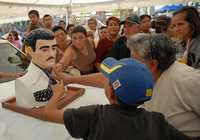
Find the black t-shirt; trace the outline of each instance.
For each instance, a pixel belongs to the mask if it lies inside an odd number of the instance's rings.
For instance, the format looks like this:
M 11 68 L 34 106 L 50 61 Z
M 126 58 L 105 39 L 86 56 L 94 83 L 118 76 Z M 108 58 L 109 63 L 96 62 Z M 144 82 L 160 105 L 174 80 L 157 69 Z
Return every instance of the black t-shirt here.
M 107 57 L 112 57 L 118 60 L 125 58 L 129 58 L 130 56 L 130 51 L 128 47 L 126 46 L 127 38 L 123 36 L 124 37 L 120 37 L 113 45 L 113 46 L 106 56 Z
M 67 109 L 64 114 L 64 120 L 65 126 L 72 137 L 78 138 L 82 138 L 85 140 L 185 140 L 189 138 L 177 130 L 166 122 L 163 115 L 159 113 L 152 112 L 148 112 L 141 108 L 139 109 L 127 110 L 123 108 L 118 105 L 97 105 L 95 106 L 80 107 L 79 109 Z

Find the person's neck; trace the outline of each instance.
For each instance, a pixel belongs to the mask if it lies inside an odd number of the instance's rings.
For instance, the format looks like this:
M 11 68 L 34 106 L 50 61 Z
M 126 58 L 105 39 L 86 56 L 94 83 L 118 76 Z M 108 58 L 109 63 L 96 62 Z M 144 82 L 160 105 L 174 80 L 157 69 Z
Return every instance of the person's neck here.
M 52 26 L 46 26 L 47 29 L 52 30 Z
M 127 38 L 128 38 L 140 32 L 135 32 L 130 34 L 127 34 L 123 35 Z
M 83 54 L 88 55 L 88 51 L 86 46 L 84 46 L 80 49 L 78 50 Z
M 154 80 L 157 81 L 160 77 L 162 73 L 159 69 L 158 71 L 152 72 L 154 77 Z
M 183 40 L 186 44 L 187 42 L 192 40 L 192 37 L 187 37 L 189 38 L 186 38 Z
M 66 41 L 61 42 L 60 44 L 58 44 L 60 50 L 61 48 L 62 52 L 63 50 L 64 52 L 67 47 L 67 45 Z
M 95 33 L 96 31 L 96 29 L 91 29 L 91 31 Z
M 112 105 L 117 106 L 124 110 L 133 111 L 137 110 L 138 109 L 138 105 L 134 104 L 136 105 L 129 105 L 122 102 L 118 100 L 117 100 L 114 102 L 109 104 Z
M 150 31 L 148 30 L 141 30 L 141 33 L 150 33 Z
M 31 21 L 30 25 L 32 26 L 36 26 L 40 25 L 39 22 L 35 23 L 32 23 Z

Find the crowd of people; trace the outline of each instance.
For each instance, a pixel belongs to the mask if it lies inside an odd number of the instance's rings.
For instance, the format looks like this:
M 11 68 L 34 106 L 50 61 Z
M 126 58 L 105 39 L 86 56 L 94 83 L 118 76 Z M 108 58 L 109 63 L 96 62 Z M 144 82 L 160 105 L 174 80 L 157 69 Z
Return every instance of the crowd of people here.
M 172 17 L 164 16 L 159 16 L 154 19 L 149 15 L 144 15 L 138 16 L 133 14 L 129 16 L 123 21 L 116 17 L 112 16 L 107 19 L 106 26 L 97 27 L 97 20 L 93 17 L 88 20 L 88 29 L 81 25 L 76 25 L 70 24 L 66 27 L 65 21 L 60 21 L 57 25 L 53 26 L 53 20 L 52 15 L 45 14 L 41 21 L 38 10 L 31 10 L 28 14 L 31 22 L 25 35 L 25 42 L 23 47 L 20 47 L 13 42 L 16 47 L 20 48 L 27 54 L 26 39 L 38 29 L 44 28 L 47 31 L 53 33 L 56 43 L 56 64 L 52 66 L 51 71 L 52 77 L 61 82 L 53 87 L 53 94 L 46 108 L 46 116 L 49 120 L 65 124 L 66 128 L 73 137 L 88 139 L 145 139 L 199 139 L 200 135 L 200 81 L 200 15 L 196 8 L 187 6 L 175 12 Z M 75 83 L 98 87 L 105 87 L 106 95 L 111 105 L 85 107 L 74 110 L 59 110 L 55 107 L 59 97 L 61 97 L 64 91 L 64 85 Z M 8 37 L 9 41 L 18 40 L 16 33 L 11 32 Z M 40 64 L 40 58 L 35 58 Z M 72 68 L 77 72 L 68 70 Z M 44 49 L 40 51 L 48 51 L 48 49 Z M 46 47 L 45 44 L 41 47 Z
M 181 46 L 177 48 L 177 56 L 183 58 L 182 62 L 183 61 L 189 65 L 195 68 L 199 68 L 199 55 L 197 54 L 198 50 L 199 34 L 199 13 L 194 7 L 188 7 L 174 13 L 172 17 L 170 17 L 163 15 L 157 17 L 153 19 L 150 15 L 141 15 L 140 17 L 136 15 L 131 15 L 124 20 L 125 21 L 120 21 L 119 18 L 112 16 L 107 19 L 104 26 L 98 28 L 97 24 L 97 20 L 93 17 L 89 18 L 87 24 L 87 28 L 83 27 L 85 29 L 87 41 L 81 43 L 88 47 L 93 48 L 91 53 L 96 55 L 92 60 L 88 60 L 84 62 L 81 62 L 81 64 L 86 65 L 83 63 L 91 63 L 92 70 L 83 73 L 80 64 L 72 64 L 83 74 L 89 74 L 87 73 L 98 71 L 99 65 L 103 59 L 110 56 L 115 58 L 119 60 L 120 59 L 130 57 L 130 52 L 126 45 L 127 38 L 135 34 L 140 33 L 154 34 L 157 33 L 163 33 L 165 34 L 177 42 L 181 44 Z M 57 25 L 53 26 L 53 16 L 46 14 L 40 20 L 40 13 L 36 10 L 31 10 L 28 14 L 30 21 L 30 25 L 25 34 L 25 38 L 29 32 L 37 28 L 45 28 L 50 30 L 54 32 L 55 38 L 59 47 L 58 49 L 59 53 L 58 59 L 58 63 L 63 55 L 66 59 L 59 62 L 61 63 L 67 59 L 71 59 L 71 51 L 69 56 L 68 53 L 70 49 L 66 49 L 70 46 L 77 46 L 73 37 L 72 39 L 72 32 L 75 25 L 73 24 L 66 25 L 65 21 L 60 20 Z M 7 37 L 8 41 L 15 45 L 18 49 L 19 48 L 23 50 L 21 39 L 16 31 L 11 31 Z M 71 65 L 69 60 L 64 66 Z M 83 54 L 83 50 L 81 50 L 80 54 Z M 85 55 L 89 52 L 85 51 Z M 83 31 L 76 31 L 81 33 Z M 89 40 L 89 45 L 85 42 L 88 42 Z M 77 42 L 81 42 L 79 40 Z

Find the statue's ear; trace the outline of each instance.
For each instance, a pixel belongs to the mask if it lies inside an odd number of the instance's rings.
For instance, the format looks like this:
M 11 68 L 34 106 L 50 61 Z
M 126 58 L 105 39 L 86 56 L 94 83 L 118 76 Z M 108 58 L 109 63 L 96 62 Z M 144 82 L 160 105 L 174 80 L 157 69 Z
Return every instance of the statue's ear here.
M 25 46 L 25 54 L 28 55 L 32 55 L 30 54 L 34 51 L 33 50 L 30 46 Z

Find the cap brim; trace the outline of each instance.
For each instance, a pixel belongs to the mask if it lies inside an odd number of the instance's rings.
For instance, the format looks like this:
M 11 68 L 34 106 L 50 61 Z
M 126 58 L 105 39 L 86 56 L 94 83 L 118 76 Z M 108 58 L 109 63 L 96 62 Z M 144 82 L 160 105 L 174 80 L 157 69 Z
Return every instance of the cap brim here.
M 102 74 L 109 78 L 112 73 L 116 70 L 122 67 L 123 66 L 119 63 L 120 62 L 115 59 L 111 57 L 105 59 L 104 60 L 101 64 L 100 67 L 100 72 L 101 70 Z
M 121 20 L 120 25 L 123 25 L 125 23 L 125 19 L 124 21 L 122 21 Z
M 125 24 L 139 24 L 139 23 L 129 20 L 125 20 L 121 22 L 120 21 L 120 25 Z

